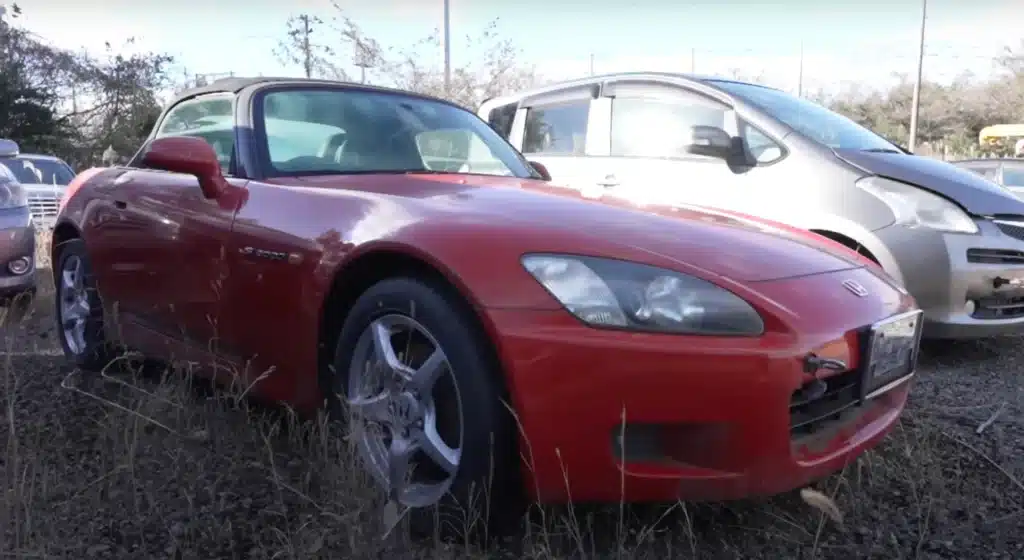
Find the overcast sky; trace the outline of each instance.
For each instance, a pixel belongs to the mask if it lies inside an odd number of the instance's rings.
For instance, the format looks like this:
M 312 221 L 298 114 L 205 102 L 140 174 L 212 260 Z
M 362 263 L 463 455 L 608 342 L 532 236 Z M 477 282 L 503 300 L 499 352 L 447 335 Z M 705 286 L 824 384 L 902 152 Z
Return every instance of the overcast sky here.
M 570 78 L 589 73 L 592 54 L 596 71 L 645 70 L 696 71 L 702 74 L 726 74 L 735 68 L 748 75 L 762 74 L 770 85 L 795 90 L 800 69 L 800 50 L 803 43 L 805 90 L 830 89 L 851 83 L 879 86 L 892 82 L 894 73 L 913 74 L 921 14 L 920 0 L 638 0 L 632 3 L 610 0 L 583 2 L 572 0 L 451 0 L 453 65 L 479 54 L 466 50 L 463 35 L 480 32 L 491 18 L 499 17 L 499 33 L 517 42 L 526 61 L 534 63 L 547 78 Z M 101 50 L 105 41 L 118 45 L 131 36 L 138 38 L 134 49 L 169 52 L 191 73 L 234 72 L 241 75 L 298 75 L 300 69 L 283 67 L 272 53 L 290 15 L 305 11 L 328 19 L 334 12 L 329 0 L 106 0 L 94 3 L 65 0 L 21 0 L 22 24 L 59 47 Z M 929 0 L 925 78 L 947 81 L 967 70 L 984 77 L 992 72 L 991 59 L 1006 45 L 1019 45 L 1024 35 L 1024 4 L 1019 0 Z M 337 0 L 345 12 L 383 45 L 404 46 L 442 26 L 442 0 Z M 423 52 L 427 56 L 441 63 L 442 52 Z

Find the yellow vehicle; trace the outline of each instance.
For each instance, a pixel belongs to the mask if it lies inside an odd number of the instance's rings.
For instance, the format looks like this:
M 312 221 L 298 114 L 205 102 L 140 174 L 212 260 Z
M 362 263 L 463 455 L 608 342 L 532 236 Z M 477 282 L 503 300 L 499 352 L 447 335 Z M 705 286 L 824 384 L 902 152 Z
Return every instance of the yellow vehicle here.
M 999 124 L 986 127 L 981 130 L 979 134 L 979 144 L 984 151 L 998 153 L 1002 155 L 1008 154 L 1017 155 L 1021 155 L 1016 153 L 1020 140 L 1024 140 L 1024 124 Z

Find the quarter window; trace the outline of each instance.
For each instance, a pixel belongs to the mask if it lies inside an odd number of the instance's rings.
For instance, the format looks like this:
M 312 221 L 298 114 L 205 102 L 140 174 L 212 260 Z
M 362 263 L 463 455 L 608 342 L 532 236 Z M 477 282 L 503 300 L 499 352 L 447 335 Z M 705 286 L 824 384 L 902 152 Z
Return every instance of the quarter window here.
M 585 150 L 589 108 L 589 100 L 580 100 L 562 103 L 530 107 L 527 111 L 522 153 L 527 154 L 575 155 L 580 156 L 585 154 Z
M 774 162 L 782 158 L 784 154 L 783 150 L 779 144 L 755 128 L 749 125 L 743 125 L 743 135 L 748 151 L 758 164 L 766 164 Z
M 687 149 L 691 144 L 691 127 L 700 125 L 724 128 L 726 107 L 722 105 L 695 95 L 680 95 L 668 97 L 617 97 L 613 99 L 611 111 L 611 141 L 610 152 L 612 156 L 630 157 L 677 158 L 703 157 L 690 154 Z

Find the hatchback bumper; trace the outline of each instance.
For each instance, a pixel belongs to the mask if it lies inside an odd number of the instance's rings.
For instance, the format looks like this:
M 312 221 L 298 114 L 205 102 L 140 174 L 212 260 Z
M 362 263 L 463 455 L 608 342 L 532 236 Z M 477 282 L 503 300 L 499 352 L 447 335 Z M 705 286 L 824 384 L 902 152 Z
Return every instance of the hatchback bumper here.
M 9 298 L 34 289 L 36 280 L 35 260 L 36 254 L 35 229 L 32 224 L 28 208 L 0 209 L 0 298 Z M 22 273 L 12 263 L 21 259 L 28 259 L 28 269 Z
M 882 242 L 891 252 L 892 261 L 898 270 L 894 276 L 901 277 L 907 290 L 912 293 L 925 314 L 925 338 L 977 338 L 1008 334 L 1024 334 L 1024 225 L 1016 231 L 987 220 L 978 220 L 979 233 L 972 235 L 938 233 L 934 231 L 893 226 L 876 232 Z M 1015 232 L 1017 237 L 1006 232 Z

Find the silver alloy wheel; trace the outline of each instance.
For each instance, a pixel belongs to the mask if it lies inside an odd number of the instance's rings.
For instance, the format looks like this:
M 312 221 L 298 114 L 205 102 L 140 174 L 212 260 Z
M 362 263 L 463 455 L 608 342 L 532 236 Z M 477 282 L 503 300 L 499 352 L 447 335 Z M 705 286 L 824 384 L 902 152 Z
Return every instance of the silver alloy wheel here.
M 438 342 L 422 324 L 405 315 L 391 314 L 375 319 L 359 336 L 349 368 L 347 402 L 353 439 L 359 456 L 378 483 L 386 489 L 390 498 L 407 507 L 422 507 L 436 504 L 450 488 L 460 464 L 464 427 L 461 397 L 447 357 Z M 445 408 L 439 410 L 435 397 L 439 382 L 450 380 L 452 403 L 447 399 L 442 404 Z M 451 434 L 441 428 L 453 428 L 457 433 Z M 439 424 L 439 415 L 448 421 Z
M 61 272 L 61 277 L 58 296 L 60 308 L 60 316 L 62 332 L 66 343 L 71 352 L 77 355 L 84 353 L 86 346 L 85 336 L 87 320 L 91 314 L 91 309 L 87 290 L 84 280 L 85 271 L 83 262 L 79 256 L 73 255 L 65 259 Z

